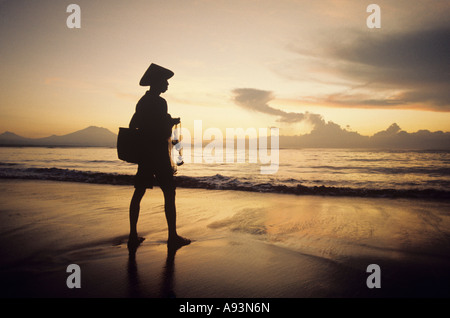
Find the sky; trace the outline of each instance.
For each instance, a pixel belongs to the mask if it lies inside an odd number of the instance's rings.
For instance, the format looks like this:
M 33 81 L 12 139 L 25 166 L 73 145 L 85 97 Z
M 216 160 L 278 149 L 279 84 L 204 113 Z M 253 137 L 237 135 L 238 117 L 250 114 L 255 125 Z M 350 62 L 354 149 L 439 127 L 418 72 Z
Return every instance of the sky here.
M 450 132 L 450 2 L 446 0 L 421 1 L 407 0 L 323 0 L 317 1 L 295 0 L 129 0 L 80 0 L 64 1 L 0 0 L 0 132 L 11 131 L 25 137 L 36 138 L 70 133 L 93 125 L 107 128 L 116 134 L 120 126 L 127 126 L 139 99 L 148 88 L 139 86 L 139 80 L 149 65 L 155 63 L 172 70 L 176 75 L 169 81 L 169 90 L 162 95 L 167 101 L 171 116 L 181 118 L 182 126 L 193 130 L 194 120 L 202 119 L 204 128 L 253 128 L 278 127 L 281 135 L 290 136 L 308 134 L 322 128 L 336 127 L 341 131 L 370 137 L 391 127 L 411 133 L 424 130 Z M 70 3 L 78 4 L 81 10 L 81 28 L 68 28 L 66 22 L 70 14 L 66 10 Z M 380 6 L 381 28 L 369 28 L 366 21 L 370 14 L 365 10 L 372 2 Z

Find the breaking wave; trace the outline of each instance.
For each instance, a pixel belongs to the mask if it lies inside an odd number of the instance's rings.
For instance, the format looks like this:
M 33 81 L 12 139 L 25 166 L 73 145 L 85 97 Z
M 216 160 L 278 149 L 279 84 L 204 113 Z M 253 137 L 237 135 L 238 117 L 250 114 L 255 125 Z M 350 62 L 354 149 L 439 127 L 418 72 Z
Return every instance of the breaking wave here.
M 308 186 L 302 185 L 300 181 L 291 178 L 286 180 L 272 183 L 263 183 L 246 178 L 230 177 L 219 174 L 211 176 L 192 177 L 190 176 L 176 176 L 177 187 L 184 188 L 193 188 L 223 190 L 230 190 L 271 193 L 302 195 L 345 196 L 370 197 L 391 198 L 414 198 L 450 200 L 450 191 L 430 188 L 426 189 L 380 189 L 360 188 L 333 186 Z M 133 185 L 135 175 L 74 170 L 70 169 L 50 168 L 13 168 L 0 165 L 0 178 L 7 179 L 26 179 L 60 181 L 102 184 L 117 185 Z

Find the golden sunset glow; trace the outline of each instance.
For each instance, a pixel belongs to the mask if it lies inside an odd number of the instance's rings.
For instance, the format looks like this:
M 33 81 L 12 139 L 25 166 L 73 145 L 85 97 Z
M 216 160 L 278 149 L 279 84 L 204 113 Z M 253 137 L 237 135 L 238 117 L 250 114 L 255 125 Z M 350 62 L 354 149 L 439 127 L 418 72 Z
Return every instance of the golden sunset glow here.
M 269 313 L 280 318 L 298 310 L 299 317 L 306 312 L 303 299 L 450 298 L 450 0 L 0 0 L 0 288 L 0 297 L 5 300 L 68 298 L 112 299 L 125 298 L 145 299 L 146 312 L 185 313 L 212 316 L 216 313 Z M 396 301 L 402 310 L 419 308 Z
M 137 102 L 146 89 L 138 85 L 140 78 L 150 63 L 157 63 L 174 71 L 166 97 L 171 115 L 182 118 L 183 126 L 192 129 L 194 120 L 202 118 L 205 127 L 280 127 L 280 135 L 296 135 L 307 133 L 315 127 L 313 122 L 301 118 L 297 121 L 283 122 L 280 111 L 295 114 L 316 114 L 326 122 L 332 121 L 344 129 L 368 136 L 386 129 L 394 123 L 407 132 L 450 130 L 450 109 L 448 60 L 449 46 L 440 40 L 449 34 L 448 18 L 450 7 L 448 1 L 433 1 L 433 6 L 424 1 L 378 1 L 381 11 L 381 29 L 369 29 L 366 24 L 368 2 L 354 1 L 168 1 L 118 1 L 96 2 L 81 0 L 77 2 L 81 9 L 81 28 L 69 29 L 66 24 L 68 2 L 38 1 L 8 1 L 0 1 L 1 74 L 0 132 L 12 131 L 20 135 L 34 138 L 67 133 L 92 125 L 104 127 L 116 133 L 119 126 L 127 126 Z M 267 92 L 271 98 L 258 105 L 257 96 L 247 96 L 255 92 Z M 249 102 L 239 104 L 237 98 Z

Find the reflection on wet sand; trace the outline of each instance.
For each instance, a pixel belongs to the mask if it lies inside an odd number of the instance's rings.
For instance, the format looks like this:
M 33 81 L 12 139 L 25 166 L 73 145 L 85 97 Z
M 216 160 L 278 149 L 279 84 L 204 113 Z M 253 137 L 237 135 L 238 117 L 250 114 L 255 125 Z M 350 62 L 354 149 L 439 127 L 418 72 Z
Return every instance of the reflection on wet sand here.
M 168 244 L 167 249 L 167 255 L 165 263 L 163 269 L 161 277 L 161 281 L 160 292 L 159 297 L 164 298 L 176 298 L 176 295 L 174 291 L 174 267 L 175 253 L 182 247 L 174 247 Z M 141 281 L 140 282 L 138 267 L 136 260 L 136 249 L 129 249 L 129 254 L 127 272 L 128 270 L 129 292 L 129 297 L 134 298 L 141 298 L 146 296 L 146 291 Z

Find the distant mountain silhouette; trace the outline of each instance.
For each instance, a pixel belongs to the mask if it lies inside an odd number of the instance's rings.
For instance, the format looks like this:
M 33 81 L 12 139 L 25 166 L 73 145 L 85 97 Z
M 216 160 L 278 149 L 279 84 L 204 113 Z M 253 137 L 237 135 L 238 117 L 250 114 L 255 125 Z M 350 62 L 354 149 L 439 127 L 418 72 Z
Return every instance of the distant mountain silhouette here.
M 282 148 L 373 148 L 396 149 L 405 149 L 450 150 L 450 132 L 420 130 L 416 132 L 410 133 L 403 130 L 395 123 L 390 126 L 385 130 L 378 132 L 371 136 L 365 136 L 356 132 L 350 131 L 332 122 L 315 124 L 314 128 L 309 134 L 290 136 L 285 136 L 281 135 L 279 138 L 279 146 Z M 68 134 L 60 136 L 55 135 L 43 138 L 26 138 L 9 131 L 0 134 L 0 146 L 61 146 L 72 147 L 76 146 L 81 147 L 116 147 L 117 135 L 105 128 L 91 126 L 84 129 Z M 204 147 L 211 141 L 204 141 Z
M 6 132 L 0 135 L 0 142 L 3 143 L 3 142 L 11 144 L 18 143 L 22 143 L 28 141 L 28 138 L 23 137 L 11 132 L 7 131 Z
M 0 135 L 0 145 L 7 146 L 69 146 L 104 147 L 115 147 L 117 138 L 117 135 L 105 128 L 93 126 L 91 126 L 84 129 L 68 134 L 59 136 L 55 135 L 42 138 L 26 138 L 8 131 Z
M 371 136 L 364 136 L 356 132 L 350 131 L 332 122 L 316 124 L 313 130 L 307 134 L 295 136 L 280 136 L 280 146 L 287 148 L 372 148 L 395 149 L 413 149 L 418 150 L 422 149 L 431 150 L 450 150 L 450 132 L 421 130 L 410 133 L 403 130 L 395 123 L 391 125 L 385 130 L 378 132 Z

